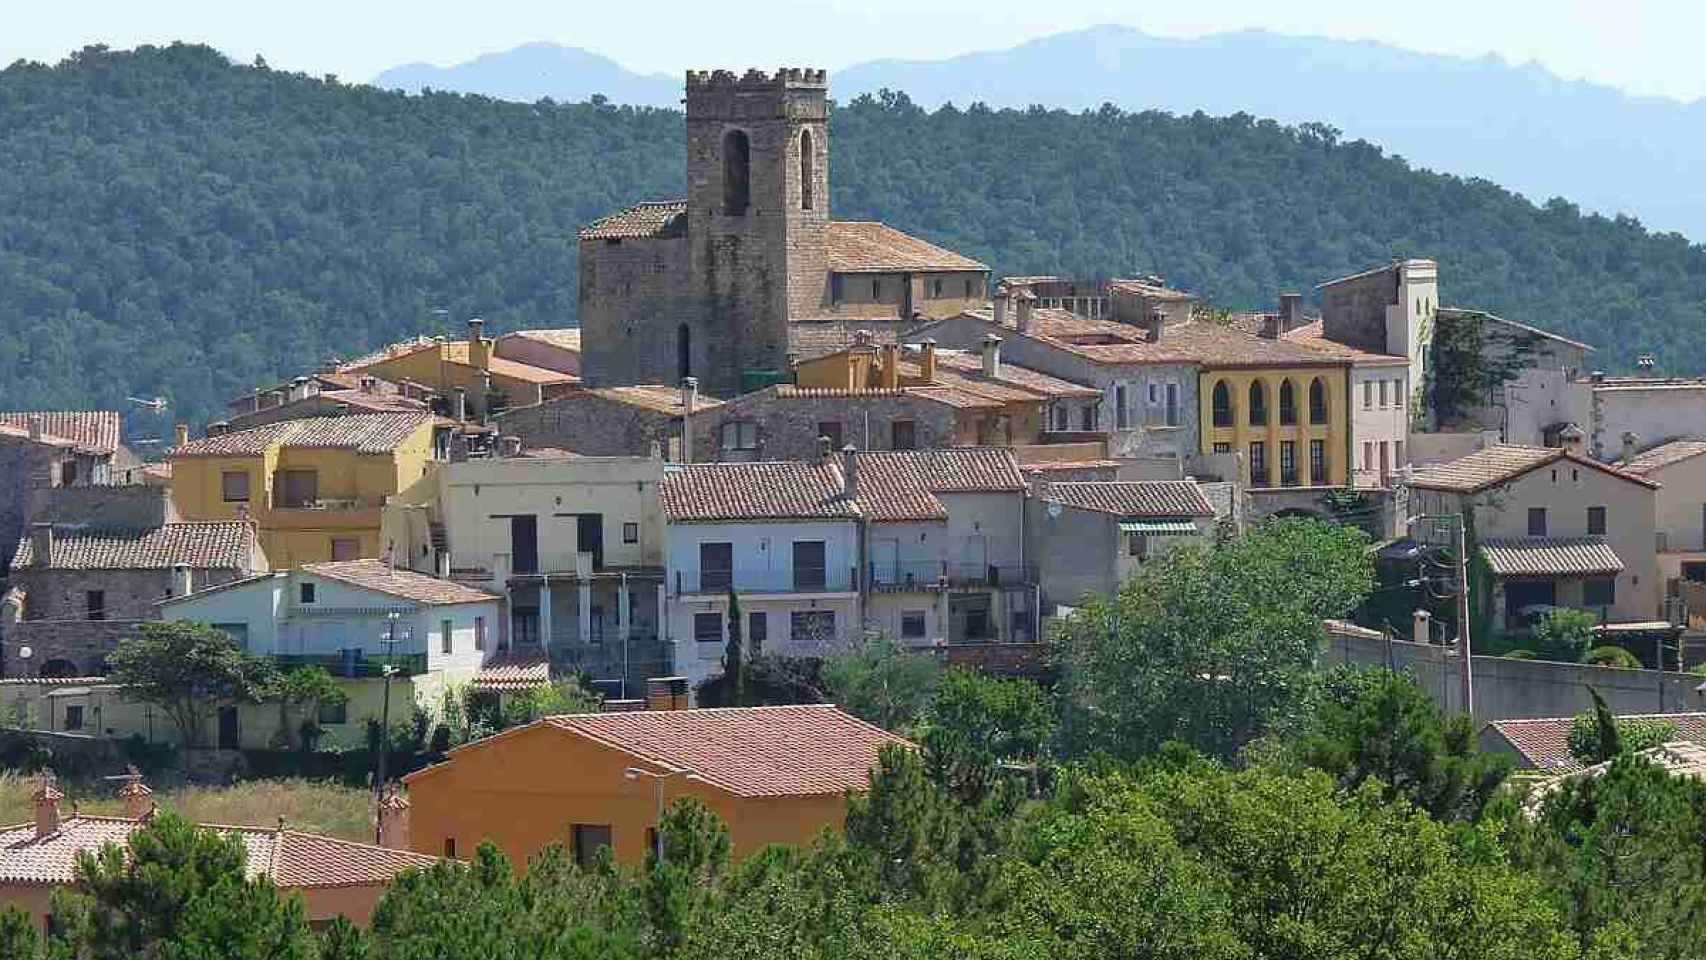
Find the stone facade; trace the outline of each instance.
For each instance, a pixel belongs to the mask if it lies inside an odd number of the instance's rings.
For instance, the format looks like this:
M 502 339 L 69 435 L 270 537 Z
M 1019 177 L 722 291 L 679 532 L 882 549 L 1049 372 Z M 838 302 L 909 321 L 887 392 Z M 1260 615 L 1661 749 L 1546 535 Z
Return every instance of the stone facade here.
M 1438 301 L 1437 265 L 1433 260 L 1412 259 L 1321 284 L 1323 333 L 1326 339 L 1363 350 L 1403 357 L 1410 361 L 1408 382 L 1413 389 L 1425 382 L 1425 358 L 1432 340 Z
M 978 439 L 958 422 L 954 408 L 905 390 L 824 391 L 822 396 L 798 395 L 789 387 L 770 387 L 694 415 L 694 459 L 699 462 L 789 460 L 810 460 L 820 455 L 819 441 L 825 424 L 836 423 L 840 436 L 839 446 L 851 444 L 861 451 L 894 450 L 894 422 L 912 422 L 915 450 L 974 445 Z M 741 424 L 730 429 L 725 439 L 725 424 Z
M 25 498 L 25 523 L 46 522 L 61 524 L 78 524 L 97 529 L 143 529 L 161 526 L 177 519 L 167 486 L 132 484 L 61 486 L 38 482 L 27 487 Z M 6 545 L 9 551 L 18 541 L 14 539 Z
M 115 457 L 108 455 L 94 455 L 71 447 L 62 441 L 49 440 L 39 441 L 0 433 L 0 542 L 7 560 L 24 532 L 32 502 L 31 490 L 38 487 L 74 486 L 107 483 Z
M 497 421 L 501 433 L 521 438 L 524 448 L 559 448 L 590 456 L 649 456 L 657 449 L 667 451 L 678 449 L 682 423 L 681 414 L 611 399 L 594 392 L 577 392 L 561 399 L 505 412 Z
M 4 624 L 5 640 L 0 665 L 0 673 L 7 677 L 69 676 L 103 676 L 107 669 L 106 659 L 122 640 L 136 636 L 139 621 L 79 621 L 27 621 Z M 28 659 L 21 656 L 24 649 L 31 651 Z

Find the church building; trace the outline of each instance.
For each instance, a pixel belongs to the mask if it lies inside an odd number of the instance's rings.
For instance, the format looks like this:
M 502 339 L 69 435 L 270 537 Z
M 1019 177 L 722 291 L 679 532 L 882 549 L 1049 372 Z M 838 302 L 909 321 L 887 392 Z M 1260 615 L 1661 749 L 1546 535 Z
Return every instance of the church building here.
M 786 379 L 791 362 L 836 348 L 857 329 L 897 331 L 918 321 L 948 316 L 987 302 L 987 266 L 878 222 L 835 221 L 830 218 L 828 101 L 825 71 L 788 68 L 774 74 L 691 71 L 686 74 L 687 198 L 643 203 L 594 222 L 580 232 L 583 377 L 589 386 L 678 382 L 691 375 L 710 396 L 731 396 Z

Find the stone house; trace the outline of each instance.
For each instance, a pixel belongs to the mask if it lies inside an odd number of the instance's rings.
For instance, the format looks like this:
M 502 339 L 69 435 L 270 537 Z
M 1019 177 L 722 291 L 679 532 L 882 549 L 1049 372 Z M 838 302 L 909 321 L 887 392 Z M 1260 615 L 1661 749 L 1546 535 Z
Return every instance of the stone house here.
M 503 434 L 520 438 L 524 448 L 556 448 L 587 456 L 612 457 L 649 457 L 659 450 L 666 460 L 683 460 L 683 430 L 689 425 L 688 413 L 710 415 L 723 401 L 699 393 L 696 379 L 677 388 L 656 384 L 579 388 L 546 403 L 508 410 L 495 422 Z
M 1105 596 L 1113 593 L 1141 564 L 1185 542 L 1204 542 L 1212 533 L 1216 512 L 1199 484 L 1192 480 L 1106 481 L 1050 481 L 1025 508 L 1027 546 L 1036 564 L 1046 572 L 1041 607 L 1051 611 L 1059 604 L 1074 605 L 1087 595 Z
M 4 636 L 4 663 L 7 676 L 97 676 L 105 674 L 105 659 L 123 638 L 134 635 L 137 623 L 160 619 L 160 600 L 235 581 L 269 569 L 254 524 L 245 521 L 175 522 L 147 529 L 95 529 L 38 522 L 18 544 L 10 565 L 10 586 L 0 606 L 0 627 Z
M 0 544 L 16 544 L 30 521 L 27 504 L 33 489 L 48 487 L 77 487 L 142 483 L 140 460 L 122 443 L 122 418 L 117 411 L 75 411 L 67 412 L 0 412 Z
M 1416 471 L 1410 482 L 1410 513 L 1420 516 L 1462 516 L 1472 510 L 1474 539 L 1496 582 L 1492 604 L 1497 623 L 1506 630 L 1526 630 L 1536 616 L 1558 606 L 1591 610 L 1605 623 L 1649 622 L 1659 615 L 1662 585 L 1655 549 L 1656 481 L 1585 456 L 1580 450 L 1580 431 L 1565 436 L 1571 449 L 1501 445 Z M 1443 541 L 1454 535 L 1448 523 L 1418 522 L 1414 533 L 1424 541 Z
M 825 320 L 903 321 L 949 315 L 986 299 L 986 266 L 880 223 L 832 221 L 829 206 L 830 149 L 826 76 L 822 70 L 783 69 L 774 74 L 689 71 L 685 79 L 687 198 L 643 203 L 594 222 L 580 232 L 580 301 L 586 380 L 596 386 L 677 382 L 696 376 L 711 395 L 734 396 L 786 378 L 790 357 L 806 356 L 791 329 L 797 320 L 818 335 Z
M 509 408 L 537 404 L 559 396 L 581 382 L 577 375 L 497 355 L 492 338 L 485 337 L 481 319 L 468 320 L 466 338 L 459 341 L 436 337 L 393 344 L 374 353 L 339 365 L 336 372 L 422 385 L 451 404 L 446 413 L 459 421 L 468 416 L 482 419 Z
M 396 383 L 368 374 L 323 371 L 311 376 L 301 376 L 269 390 L 259 390 L 233 399 L 228 405 L 229 415 L 223 423 L 209 425 L 210 433 L 230 432 L 282 421 L 314 417 L 366 413 L 428 412 L 441 400 L 437 393 L 423 385 L 408 382 Z

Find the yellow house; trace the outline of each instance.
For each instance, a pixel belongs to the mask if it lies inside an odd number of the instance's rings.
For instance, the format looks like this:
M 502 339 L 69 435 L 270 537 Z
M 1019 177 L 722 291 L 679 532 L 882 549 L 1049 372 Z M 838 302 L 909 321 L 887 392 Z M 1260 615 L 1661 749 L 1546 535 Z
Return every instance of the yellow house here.
M 256 522 L 263 548 L 275 569 L 289 569 L 305 563 L 379 557 L 381 509 L 387 499 L 422 479 L 435 455 L 433 415 L 424 412 L 353 415 L 290 420 L 180 443 L 170 453 L 172 502 L 183 520 L 221 520 L 247 516 Z
M 483 336 L 481 319 L 469 320 L 466 340 L 424 339 L 395 345 L 342 366 L 339 372 L 366 374 L 389 381 L 424 385 L 445 399 L 450 415 L 462 420 L 466 414 L 482 416 L 504 409 L 534 405 L 563 395 L 581 382 L 579 376 L 496 354 L 493 340 Z

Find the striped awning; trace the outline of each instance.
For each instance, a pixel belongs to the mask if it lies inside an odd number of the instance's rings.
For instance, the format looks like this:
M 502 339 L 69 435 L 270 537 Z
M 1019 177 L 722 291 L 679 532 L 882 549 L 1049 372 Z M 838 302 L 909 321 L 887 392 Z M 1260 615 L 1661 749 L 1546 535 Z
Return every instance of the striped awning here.
M 1134 533 L 1155 536 L 1180 535 L 1191 535 L 1199 532 L 1194 521 L 1187 519 L 1146 519 L 1142 520 L 1124 520 L 1119 523 L 1119 530 L 1124 533 Z
M 1577 537 L 1573 538 L 1525 538 L 1489 539 L 1482 542 L 1481 552 L 1495 575 L 1503 577 L 1582 577 L 1615 575 L 1624 569 L 1625 565 L 1603 537 Z

